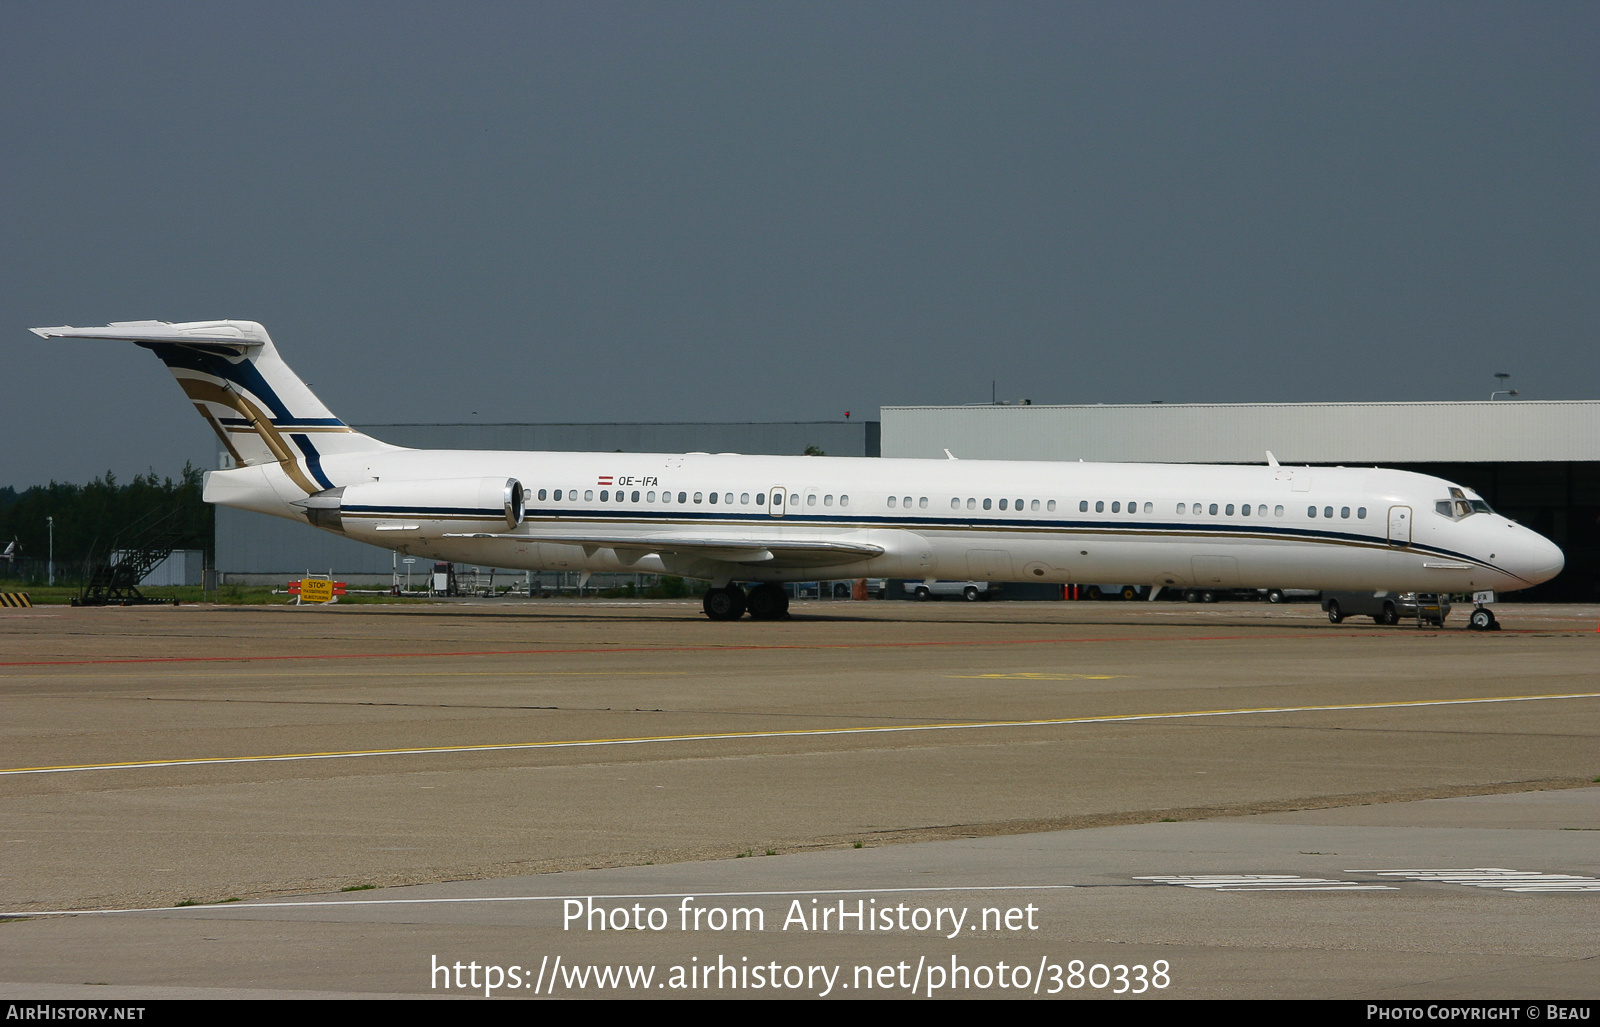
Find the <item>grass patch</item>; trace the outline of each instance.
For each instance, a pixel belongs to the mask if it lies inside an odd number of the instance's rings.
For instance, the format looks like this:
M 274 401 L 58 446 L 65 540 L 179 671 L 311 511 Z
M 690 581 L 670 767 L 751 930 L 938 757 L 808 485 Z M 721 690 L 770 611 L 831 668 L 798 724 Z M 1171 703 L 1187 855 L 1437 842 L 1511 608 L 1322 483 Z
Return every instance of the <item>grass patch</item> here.
M 862 849 L 864 846 L 864 842 L 858 840 L 853 843 L 853 849 Z
M 342 888 L 340 892 L 351 892 L 369 890 L 375 889 L 378 886 L 368 883 L 349 886 Z

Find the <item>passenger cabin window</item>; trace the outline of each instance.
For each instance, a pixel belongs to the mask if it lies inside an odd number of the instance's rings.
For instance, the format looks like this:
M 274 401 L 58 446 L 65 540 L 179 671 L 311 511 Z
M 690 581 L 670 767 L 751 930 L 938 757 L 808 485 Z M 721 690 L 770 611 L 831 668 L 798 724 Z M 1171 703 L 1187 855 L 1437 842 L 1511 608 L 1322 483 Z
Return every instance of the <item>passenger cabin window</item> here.
M 1357 515 L 1358 519 L 1365 519 L 1367 515 L 1367 509 L 1364 507 L 1359 507 L 1357 510 Z
M 1284 515 L 1284 508 L 1281 504 L 1274 507 L 1274 515 L 1280 517 Z
M 1186 513 L 1186 503 L 1178 503 L 1176 509 L 1177 514 L 1181 515 Z
M 1096 501 L 1095 506 L 1095 513 L 1104 512 L 1105 506 L 1104 501 Z
M 1209 513 L 1214 516 L 1218 513 L 1218 504 L 1213 503 L 1209 505 Z
M 1308 517 L 1315 518 L 1317 515 L 1317 509 L 1313 506 L 1308 508 Z
M 1080 501 L 1079 508 L 1079 512 L 1087 512 L 1088 508 L 1088 501 Z

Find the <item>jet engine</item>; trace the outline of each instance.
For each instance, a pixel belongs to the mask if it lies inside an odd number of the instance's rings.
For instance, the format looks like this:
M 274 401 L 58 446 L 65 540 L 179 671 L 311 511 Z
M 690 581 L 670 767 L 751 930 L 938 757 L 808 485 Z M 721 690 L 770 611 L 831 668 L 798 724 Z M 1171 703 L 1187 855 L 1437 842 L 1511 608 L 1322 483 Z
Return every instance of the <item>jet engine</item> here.
M 292 504 L 304 509 L 310 524 L 344 534 L 346 518 L 367 521 L 402 521 L 412 525 L 428 522 L 447 522 L 455 530 L 504 530 L 516 528 L 524 519 L 524 492 L 519 480 L 512 478 L 487 477 L 473 478 L 367 482 L 324 490 Z

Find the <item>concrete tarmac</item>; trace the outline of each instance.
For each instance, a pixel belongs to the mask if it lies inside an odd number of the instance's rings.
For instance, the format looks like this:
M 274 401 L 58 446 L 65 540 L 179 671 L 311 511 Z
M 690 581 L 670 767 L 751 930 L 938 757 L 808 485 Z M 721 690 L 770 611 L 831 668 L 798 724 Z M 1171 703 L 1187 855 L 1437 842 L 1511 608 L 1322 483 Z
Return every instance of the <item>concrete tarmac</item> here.
M 1 912 L 13 915 L 243 901 L 181 910 L 21 919 L 0 926 L 0 995 L 46 997 L 57 989 L 198 989 L 201 994 L 462 994 L 428 985 L 430 956 L 531 969 L 534 955 L 643 965 L 705 958 L 854 967 L 923 960 L 927 991 L 933 958 L 1043 965 L 1177 967 L 1162 995 L 1517 995 L 1594 998 L 1594 891 L 1511 891 L 1458 880 L 1411 880 L 1384 872 L 1490 868 L 1594 878 L 1600 728 L 1594 607 L 1501 607 L 1501 633 L 1328 623 L 1312 605 L 806 603 L 785 623 L 709 624 L 692 603 L 522 602 L 441 607 L 33 609 L 0 616 Z M 759 898 L 769 929 L 736 944 L 687 931 L 561 932 L 560 895 L 684 894 L 850 888 L 864 901 L 1005 911 L 1032 903 L 1038 929 L 857 934 L 776 930 L 796 895 Z M 255 907 L 321 892 L 342 900 L 415 896 L 467 902 Z M 1202 874 L 1302 877 L 1280 892 L 1252 882 L 1147 880 Z M 914 878 L 954 891 L 888 896 Z

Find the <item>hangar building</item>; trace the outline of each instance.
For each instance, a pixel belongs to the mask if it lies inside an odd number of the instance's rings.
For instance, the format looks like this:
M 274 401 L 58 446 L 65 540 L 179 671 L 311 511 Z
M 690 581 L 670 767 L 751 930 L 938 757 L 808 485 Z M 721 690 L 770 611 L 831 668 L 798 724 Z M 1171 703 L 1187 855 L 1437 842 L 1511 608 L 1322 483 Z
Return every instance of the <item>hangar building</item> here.
M 882 456 L 943 459 L 945 449 L 963 459 L 1052 460 L 1260 464 L 1269 449 L 1281 463 L 1357 466 L 1378 465 L 1433 475 L 1474 488 L 1498 511 L 1553 539 L 1566 553 L 1566 568 L 1555 580 L 1513 596 L 1533 600 L 1600 601 L 1600 401 L 1511 401 L 1289 404 L 998 405 L 882 407 Z

